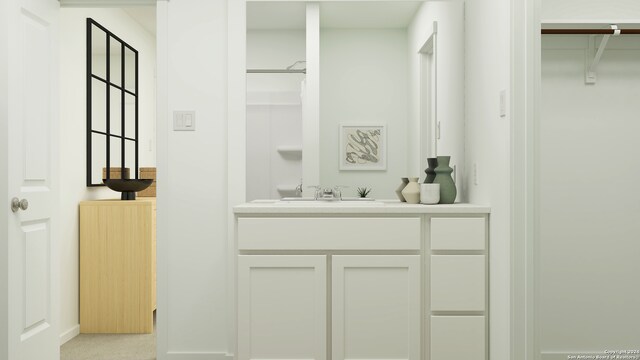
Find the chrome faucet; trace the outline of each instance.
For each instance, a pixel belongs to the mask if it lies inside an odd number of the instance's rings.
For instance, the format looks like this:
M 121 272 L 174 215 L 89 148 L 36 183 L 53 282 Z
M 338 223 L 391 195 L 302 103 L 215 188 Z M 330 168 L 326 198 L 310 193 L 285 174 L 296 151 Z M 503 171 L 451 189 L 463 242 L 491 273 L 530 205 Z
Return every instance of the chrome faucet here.
M 295 189 L 296 193 L 298 196 L 302 196 L 303 190 L 303 180 L 301 177 L 300 184 L 297 185 Z
M 336 186 L 332 188 L 326 187 L 325 189 L 321 186 L 308 186 L 315 189 L 315 194 L 314 198 L 317 202 L 318 200 L 327 201 L 338 201 L 342 200 L 342 190 L 346 186 Z

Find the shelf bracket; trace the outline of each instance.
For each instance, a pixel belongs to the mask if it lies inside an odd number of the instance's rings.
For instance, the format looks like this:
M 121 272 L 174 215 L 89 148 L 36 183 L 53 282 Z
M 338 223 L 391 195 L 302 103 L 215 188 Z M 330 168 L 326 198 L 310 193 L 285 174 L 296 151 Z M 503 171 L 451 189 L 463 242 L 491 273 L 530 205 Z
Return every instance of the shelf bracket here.
M 601 41 L 597 50 L 595 50 L 595 35 L 590 36 L 589 43 L 589 48 L 587 54 L 587 69 L 585 79 L 586 84 L 595 84 L 597 79 L 597 68 L 609 40 L 611 36 L 619 36 L 621 32 L 617 25 L 611 24 L 611 28 L 613 31 L 613 35 L 604 35 Z M 590 58 L 593 57 L 593 60 Z

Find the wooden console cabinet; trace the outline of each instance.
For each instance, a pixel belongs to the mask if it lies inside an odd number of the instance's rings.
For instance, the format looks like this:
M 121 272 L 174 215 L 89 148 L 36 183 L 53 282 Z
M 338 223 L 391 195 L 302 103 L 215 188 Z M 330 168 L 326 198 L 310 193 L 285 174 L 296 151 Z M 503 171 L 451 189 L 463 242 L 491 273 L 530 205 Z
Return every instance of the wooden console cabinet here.
M 80 203 L 80 333 L 153 333 L 153 312 L 156 307 L 156 198 L 140 198 L 132 201 L 110 200 L 85 201 Z

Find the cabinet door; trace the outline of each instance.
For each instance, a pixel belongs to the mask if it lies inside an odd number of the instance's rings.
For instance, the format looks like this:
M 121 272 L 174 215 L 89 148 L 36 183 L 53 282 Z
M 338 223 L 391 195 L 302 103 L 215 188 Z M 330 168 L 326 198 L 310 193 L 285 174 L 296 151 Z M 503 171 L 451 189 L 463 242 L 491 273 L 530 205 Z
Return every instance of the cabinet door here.
M 240 255 L 238 259 L 238 360 L 261 359 L 303 359 L 326 360 L 326 332 L 327 312 L 326 305 L 327 289 L 326 256 L 305 256 L 283 255 L 264 256 L 260 255 Z
M 486 360 L 486 325 L 484 316 L 431 316 L 431 360 Z
M 420 278 L 420 256 L 408 255 L 386 256 L 333 256 L 332 273 L 332 334 L 333 360 L 358 359 L 402 359 L 419 360 L 421 348 L 420 339 L 421 303 Z

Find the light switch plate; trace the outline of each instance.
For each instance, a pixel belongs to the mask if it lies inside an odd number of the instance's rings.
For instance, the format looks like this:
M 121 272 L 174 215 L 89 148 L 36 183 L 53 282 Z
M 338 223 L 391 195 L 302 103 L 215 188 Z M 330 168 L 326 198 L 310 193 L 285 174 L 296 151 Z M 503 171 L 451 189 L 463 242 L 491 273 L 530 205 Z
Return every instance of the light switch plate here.
M 173 131 L 195 131 L 196 123 L 195 115 L 195 111 L 173 111 Z

